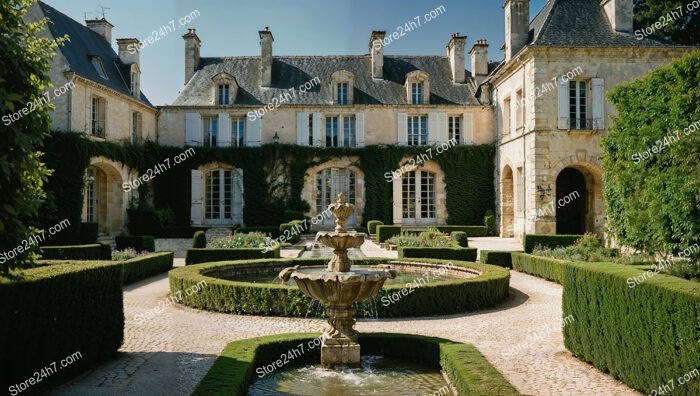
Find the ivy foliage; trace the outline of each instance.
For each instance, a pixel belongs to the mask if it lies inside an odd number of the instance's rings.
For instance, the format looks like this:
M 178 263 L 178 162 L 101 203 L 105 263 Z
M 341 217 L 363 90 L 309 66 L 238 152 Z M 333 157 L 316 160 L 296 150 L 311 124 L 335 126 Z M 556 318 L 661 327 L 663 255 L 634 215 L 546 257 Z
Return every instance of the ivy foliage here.
M 608 206 L 608 226 L 622 243 L 649 253 L 673 254 L 700 242 L 700 50 L 653 72 L 647 76 L 627 84 L 619 85 L 607 97 L 615 104 L 618 114 L 608 136 L 603 141 L 604 196 Z

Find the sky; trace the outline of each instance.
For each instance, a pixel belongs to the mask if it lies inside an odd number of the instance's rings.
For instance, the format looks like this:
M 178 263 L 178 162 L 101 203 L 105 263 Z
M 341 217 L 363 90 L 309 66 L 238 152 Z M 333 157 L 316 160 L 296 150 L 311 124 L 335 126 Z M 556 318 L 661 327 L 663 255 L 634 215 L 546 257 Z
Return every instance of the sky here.
M 142 41 L 174 20 L 175 30 L 171 32 L 155 33 L 159 40 L 146 46 L 141 53 L 142 90 L 154 105 L 164 105 L 172 102 L 184 85 L 184 42 L 181 37 L 190 28 L 195 28 L 202 42 L 201 57 L 240 56 L 256 56 L 260 54 L 258 31 L 268 26 L 274 35 L 273 55 L 356 55 L 368 53 L 369 34 L 373 30 L 386 30 L 387 36 L 419 15 L 422 24 L 385 47 L 385 55 L 443 55 L 450 36 L 456 32 L 467 36 L 467 70 L 470 64 L 468 53 L 476 39 L 487 39 L 489 43 L 489 60 L 500 60 L 504 56 L 500 49 L 504 41 L 503 0 L 262 0 L 252 1 L 230 0 L 97 0 L 43 0 L 48 4 L 83 24 L 86 11 L 88 19 L 103 17 L 101 7 L 105 7 L 105 18 L 113 24 L 112 39 L 116 51 L 116 38 L 136 38 Z M 547 0 L 531 0 L 531 19 L 544 5 Z M 434 20 L 426 21 L 424 15 L 442 7 L 445 12 L 436 12 Z M 180 19 L 191 14 L 190 24 L 180 26 Z

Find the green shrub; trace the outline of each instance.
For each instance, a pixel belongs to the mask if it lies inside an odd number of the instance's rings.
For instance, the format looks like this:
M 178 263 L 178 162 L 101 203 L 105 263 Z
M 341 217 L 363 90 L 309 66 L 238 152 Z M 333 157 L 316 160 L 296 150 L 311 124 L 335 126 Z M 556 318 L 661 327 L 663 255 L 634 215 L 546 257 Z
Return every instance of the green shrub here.
M 98 234 L 98 223 L 92 222 L 82 222 L 80 229 L 80 244 L 93 244 L 97 242 Z
M 487 210 L 484 216 L 484 225 L 486 226 L 488 235 L 494 235 L 496 230 L 495 229 L 495 216 L 493 211 L 491 210 Z
M 115 236 L 116 247 L 119 251 L 130 247 L 138 251 L 142 251 L 155 252 L 155 242 L 153 236 Z
M 248 248 L 218 249 L 208 248 L 202 249 L 187 249 L 185 261 L 187 265 L 212 262 L 236 260 L 258 259 L 267 258 L 280 258 L 280 246 L 269 247 L 267 252 L 263 253 L 264 248 Z
M 147 278 L 170 270 L 173 266 L 174 256 L 174 252 L 160 252 L 144 255 L 140 255 L 134 258 L 119 263 L 124 267 L 123 274 L 123 284 L 129 284 L 139 280 Z
M 531 253 L 537 245 L 539 245 L 545 248 L 549 248 L 566 247 L 572 245 L 584 235 L 561 235 L 539 234 L 525 234 L 523 238 L 523 244 L 525 253 Z
M 136 251 L 132 248 L 127 248 L 123 250 L 116 250 L 112 251 L 111 261 L 125 261 L 139 256 L 148 254 L 148 252 L 141 253 Z
M 207 228 L 187 226 L 169 226 L 155 229 L 153 233 L 154 238 L 171 238 L 186 239 L 193 238 L 193 235 L 198 231 L 206 231 Z
M 545 248 L 537 244 L 531 253 L 537 256 L 554 258 L 569 261 L 603 262 L 614 261 L 619 255 L 619 249 L 605 248 L 599 238 L 592 234 L 585 234 L 571 246 L 552 248 Z
M 207 246 L 207 242 L 206 235 L 205 231 L 196 231 L 194 235 L 192 244 L 192 248 L 206 248 Z
M 369 234 L 373 234 L 372 235 L 376 234 L 377 230 L 376 231 L 377 226 L 382 225 L 384 225 L 384 223 L 378 220 L 371 220 L 367 222 L 367 227 Z
M 393 333 L 368 333 L 359 335 L 363 355 L 379 355 L 421 362 L 426 365 L 437 368 L 441 367 L 447 374 L 460 395 L 501 396 L 520 395 L 485 358 L 476 348 L 469 344 L 457 343 L 439 338 Z M 235 341 L 227 345 L 219 357 L 194 391 L 194 396 L 201 396 L 214 394 L 245 395 L 256 376 L 256 369 L 277 360 L 283 354 L 304 344 L 304 353 L 298 357 L 295 363 L 317 363 L 320 359 L 320 348 L 310 348 L 308 343 L 319 335 L 311 333 L 298 333 L 269 336 Z
M 261 226 L 257 227 L 244 227 L 238 230 L 238 232 L 244 233 L 257 232 L 261 232 L 273 238 L 276 238 L 280 236 L 280 231 L 279 226 Z
M 12 364 L 4 364 L 0 382 L 2 389 L 7 390 L 9 386 L 25 381 L 44 366 L 54 361 L 58 362 L 77 352 L 82 355 L 75 362 L 52 375 L 50 381 L 73 376 L 115 356 L 123 341 L 124 325 L 122 278 L 122 266 L 109 263 L 85 262 L 51 265 L 26 270 L 18 275 L 13 281 L 0 277 L 0 319 L 0 360 Z
M 44 260 L 98 260 L 102 259 L 102 254 L 103 246 L 100 244 L 87 244 L 89 245 L 67 246 L 41 246 L 41 258 Z
M 306 219 L 306 218 L 305 214 L 301 211 L 293 210 L 284 210 L 282 218 L 284 223 L 288 223 L 294 220 L 302 220 Z
M 448 248 L 457 246 L 457 244 L 451 240 L 445 235 L 434 229 L 429 229 L 426 231 L 422 229 L 418 235 L 414 235 L 413 230 L 408 230 L 400 235 L 390 238 L 384 242 L 401 247 L 441 247 Z
M 377 236 L 377 240 L 379 243 L 383 243 L 390 238 L 397 235 L 401 234 L 401 226 L 382 225 L 378 225 L 376 228 Z
M 106 241 L 101 241 L 103 242 L 99 242 L 100 248 L 100 256 L 99 260 L 111 260 L 111 251 L 112 251 L 110 243 Z
M 591 364 L 645 394 L 657 394 L 659 387 L 700 367 L 700 327 L 697 322 L 700 317 L 700 288 L 697 283 L 631 267 L 606 263 L 569 263 L 563 267 L 563 316 L 574 316 L 575 322 L 563 328 L 565 346 L 577 357 Z M 695 371 L 695 379 L 675 388 L 673 395 L 700 395 L 700 381 Z
M 480 262 L 487 264 L 495 265 L 506 268 L 513 268 L 512 262 L 511 251 L 494 251 L 480 250 Z
M 412 247 L 398 247 L 398 258 L 428 258 L 448 260 L 456 260 L 473 262 L 476 261 L 477 255 L 477 248 L 454 248 Z
M 241 233 L 235 233 L 225 237 L 211 239 L 207 247 L 214 249 L 226 249 L 249 248 L 257 248 L 265 244 L 268 238 L 264 233 L 249 233 L 245 234 Z
M 195 308 L 230 313 L 243 314 L 304 317 L 309 316 L 324 316 L 312 299 L 304 295 L 298 288 L 275 284 L 239 282 L 220 278 L 232 278 L 238 271 L 242 275 L 250 274 L 251 268 L 264 268 L 273 276 L 286 267 L 297 265 L 302 267 L 325 265 L 328 259 L 296 259 L 292 260 L 252 260 L 205 264 L 176 268 L 169 273 L 171 293 L 182 292 L 183 304 Z M 401 291 L 406 285 L 385 285 L 376 296 L 372 314 L 387 318 L 453 314 L 492 307 L 508 298 L 509 288 L 509 270 L 494 266 L 467 262 L 424 259 L 404 259 L 405 262 L 427 263 L 436 267 L 451 264 L 459 270 L 480 273 L 478 277 L 438 280 L 413 288 L 413 292 L 392 303 L 390 296 Z M 207 282 L 208 287 L 195 294 L 186 296 L 185 290 L 203 280 Z M 372 265 L 386 263 L 386 259 L 363 259 L 353 261 L 357 265 Z M 358 309 L 358 316 L 364 313 Z
M 563 279 L 563 272 L 564 266 L 571 262 L 555 259 L 536 256 L 525 253 L 514 252 L 511 254 L 513 269 L 549 280 L 561 284 Z
M 450 234 L 451 236 L 452 241 L 456 242 L 460 247 L 468 247 L 468 237 L 466 233 L 467 232 L 459 231 L 454 231 Z
M 300 241 L 300 237 L 302 233 L 302 227 L 296 223 L 284 223 L 279 225 L 280 237 L 280 242 L 288 242 L 294 244 Z
M 468 237 L 483 237 L 488 235 L 488 230 L 486 226 L 470 226 L 448 225 L 442 226 L 436 226 L 437 229 L 442 232 L 448 234 L 455 231 L 461 231 L 467 233 Z

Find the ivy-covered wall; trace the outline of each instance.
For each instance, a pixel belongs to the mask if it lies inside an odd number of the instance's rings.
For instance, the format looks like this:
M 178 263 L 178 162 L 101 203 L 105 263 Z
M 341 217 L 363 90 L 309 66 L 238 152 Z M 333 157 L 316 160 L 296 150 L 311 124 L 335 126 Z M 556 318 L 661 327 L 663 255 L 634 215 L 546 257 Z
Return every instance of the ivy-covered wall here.
M 48 197 L 44 205 L 44 225 L 49 226 L 65 218 L 79 226 L 83 200 L 84 173 L 92 157 L 101 156 L 124 164 L 143 173 L 169 158 L 172 166 L 139 189 L 141 197 L 151 197 L 155 208 L 170 209 L 175 215 L 175 225 L 187 226 L 190 220 L 191 170 L 213 162 L 220 162 L 242 169 L 244 176 L 244 220 L 247 226 L 278 225 L 285 209 L 308 211 L 309 203 L 302 201 L 301 194 L 307 169 L 339 157 L 358 157 L 357 166 L 365 173 L 365 201 L 363 217 L 366 221 L 376 219 L 390 225 L 392 221 L 392 183 L 388 182 L 385 174 L 398 169 L 403 158 L 413 158 L 425 152 L 426 147 L 374 146 L 363 148 L 322 148 L 291 145 L 267 145 L 260 147 L 194 148 L 195 153 L 179 165 L 171 160 L 185 150 L 180 147 L 166 147 L 152 143 L 136 146 L 91 141 L 79 134 L 55 132 L 47 139 L 45 159 L 48 167 L 55 170 L 46 185 Z M 471 225 L 482 225 L 485 211 L 494 209 L 495 195 L 493 179 L 495 147 L 491 145 L 475 146 L 455 146 L 438 155 L 433 151 L 433 158 L 444 171 L 447 193 L 448 224 Z M 62 232 L 70 242 L 77 238 L 79 230 L 73 227 L 73 232 Z

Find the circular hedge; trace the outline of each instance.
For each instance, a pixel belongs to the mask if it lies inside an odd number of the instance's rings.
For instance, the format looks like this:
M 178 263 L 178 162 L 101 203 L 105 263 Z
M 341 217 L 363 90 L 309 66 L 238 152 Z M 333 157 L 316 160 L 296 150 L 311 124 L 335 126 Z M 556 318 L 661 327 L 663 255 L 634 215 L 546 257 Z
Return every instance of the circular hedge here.
M 227 313 L 259 315 L 305 317 L 322 315 L 319 303 L 306 296 L 296 287 L 234 281 L 220 278 L 259 273 L 261 268 L 270 273 L 278 272 L 285 268 L 297 265 L 301 267 L 325 265 L 327 259 L 262 259 L 208 263 L 177 268 L 169 272 L 171 294 L 178 296 L 181 303 L 189 307 Z M 385 285 L 375 298 L 367 316 L 384 318 L 456 314 L 491 307 L 505 300 L 509 293 L 509 270 L 496 266 L 470 262 L 424 259 L 404 259 L 398 260 L 376 259 L 353 260 L 354 265 L 375 265 L 391 261 L 402 267 L 415 267 L 432 272 L 452 262 L 451 273 L 470 272 L 471 278 L 442 280 L 416 285 Z M 358 316 L 362 317 L 364 313 L 358 310 Z M 203 281 L 207 285 L 201 287 Z

